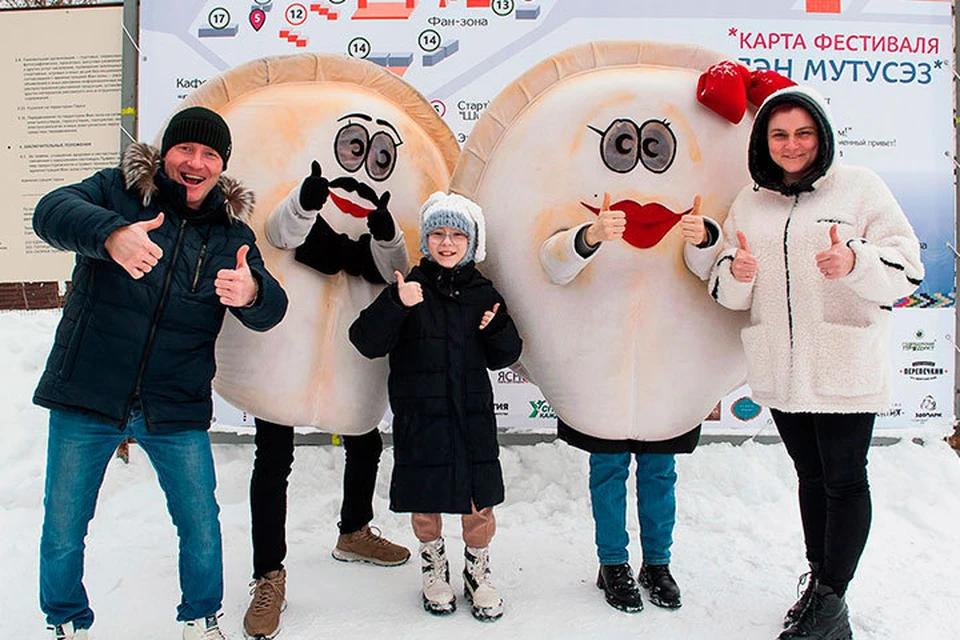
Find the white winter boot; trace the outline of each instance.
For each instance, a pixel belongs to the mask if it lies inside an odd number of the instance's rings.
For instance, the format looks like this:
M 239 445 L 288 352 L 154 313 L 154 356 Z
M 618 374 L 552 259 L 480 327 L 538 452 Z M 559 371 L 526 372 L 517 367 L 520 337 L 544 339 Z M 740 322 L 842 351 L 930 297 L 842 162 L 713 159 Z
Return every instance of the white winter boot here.
M 218 625 L 218 619 L 222 614 L 219 613 L 202 618 L 186 621 L 184 624 L 182 640 L 227 640 Z
M 53 640 L 88 640 L 88 633 L 86 629 L 75 629 L 72 622 L 68 622 L 63 624 L 47 627 L 53 630 Z
M 424 609 L 428 612 L 435 615 L 447 615 L 453 613 L 456 609 L 456 599 L 449 581 L 449 565 L 445 553 L 443 537 L 432 541 L 420 544 L 420 553 L 422 569 L 422 596 Z
M 472 614 L 478 620 L 486 622 L 495 621 L 503 615 L 503 602 L 497 590 L 490 581 L 489 554 L 488 547 L 477 548 L 467 546 L 464 551 L 465 565 L 463 574 L 464 582 L 464 595 L 472 605 Z

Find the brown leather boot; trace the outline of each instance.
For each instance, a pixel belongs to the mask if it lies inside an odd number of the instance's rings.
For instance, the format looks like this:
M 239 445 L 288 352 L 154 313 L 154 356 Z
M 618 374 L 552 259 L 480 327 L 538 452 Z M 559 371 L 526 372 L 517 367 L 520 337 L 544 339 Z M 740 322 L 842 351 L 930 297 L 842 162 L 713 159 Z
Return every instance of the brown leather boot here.
M 332 553 L 334 558 L 343 561 L 362 561 L 384 566 L 396 566 L 404 563 L 410 558 L 410 551 L 405 547 L 393 543 L 380 535 L 379 530 L 373 529 L 367 524 L 359 530 L 348 534 L 341 534 Z
M 244 632 L 248 638 L 259 638 L 272 639 L 279 633 L 281 612 L 286 608 L 285 593 L 285 583 L 286 573 L 284 568 L 276 571 L 270 572 L 250 582 L 252 599 L 243 619 Z

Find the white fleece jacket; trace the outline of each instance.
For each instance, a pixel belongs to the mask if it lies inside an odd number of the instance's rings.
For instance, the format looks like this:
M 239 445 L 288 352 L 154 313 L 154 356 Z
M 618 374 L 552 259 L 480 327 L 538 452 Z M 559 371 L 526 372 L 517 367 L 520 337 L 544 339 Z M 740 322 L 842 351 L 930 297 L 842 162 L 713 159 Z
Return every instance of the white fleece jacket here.
M 724 224 L 724 244 L 707 283 L 712 297 L 730 309 L 750 309 L 750 325 L 741 332 L 747 363 L 749 383 L 757 403 L 786 412 L 846 413 L 863 412 L 876 413 L 889 409 L 888 328 L 892 302 L 913 292 L 925 274 L 915 233 L 886 184 L 869 169 L 833 164 L 813 185 L 813 190 L 791 195 L 749 185 L 739 193 Z M 829 229 L 836 223 L 840 237 L 856 254 L 852 272 L 837 280 L 827 280 L 816 267 L 815 255 L 830 246 Z M 745 284 L 734 279 L 730 268 L 738 246 L 737 231 L 745 233 L 749 249 L 759 262 L 755 280 Z

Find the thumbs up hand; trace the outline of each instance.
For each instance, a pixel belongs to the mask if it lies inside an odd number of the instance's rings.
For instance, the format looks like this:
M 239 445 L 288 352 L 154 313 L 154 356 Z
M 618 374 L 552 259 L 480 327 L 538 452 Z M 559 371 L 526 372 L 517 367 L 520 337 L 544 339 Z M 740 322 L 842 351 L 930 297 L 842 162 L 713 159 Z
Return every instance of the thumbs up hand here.
M 154 219 L 139 222 L 117 228 L 108 236 L 105 242 L 105 248 L 110 257 L 135 279 L 140 279 L 157 265 L 163 254 L 162 249 L 150 239 L 149 232 L 159 228 L 163 223 L 164 215 L 161 211 Z
M 731 265 L 731 272 L 736 280 L 742 282 L 752 282 L 755 278 L 758 267 L 758 263 L 757 259 L 750 251 L 745 234 L 741 231 L 737 231 L 737 235 L 739 246 L 737 250 L 733 261 Z
M 834 280 L 844 277 L 852 271 L 855 264 L 855 255 L 852 249 L 840 240 L 837 224 L 833 224 L 830 229 L 830 247 L 822 252 L 817 253 L 815 257 L 818 268 L 827 280 Z
M 706 241 L 708 236 L 700 210 L 701 196 L 697 195 L 694 199 L 693 206 L 689 212 L 681 217 L 680 224 L 681 234 L 684 240 L 694 245 L 700 245 Z
M 367 225 L 372 237 L 376 240 L 385 241 L 393 240 L 396 234 L 395 226 L 391 215 L 388 206 L 391 195 L 389 191 L 385 191 L 376 203 L 376 208 L 367 215 Z
M 322 176 L 322 171 L 321 166 L 316 159 L 311 162 L 311 173 L 303 180 L 299 194 L 299 201 L 302 208 L 306 211 L 318 211 L 324 206 L 329 194 L 329 183 L 327 179 Z
M 423 295 L 420 283 L 416 282 L 406 282 L 403 276 L 399 271 L 395 271 L 396 281 L 398 290 L 398 294 L 404 306 L 410 308 L 423 301 Z
M 250 249 L 249 245 L 242 245 L 238 250 L 236 256 L 236 267 L 232 269 L 222 269 L 218 271 L 214 284 L 221 303 L 226 306 L 233 307 L 246 307 L 252 305 L 256 299 L 258 291 L 258 286 L 250 271 L 246 258 Z
M 479 329 L 482 330 L 486 328 L 493 319 L 498 311 L 500 306 L 499 302 L 493 304 L 492 310 L 485 311 L 482 317 L 480 322 Z
M 587 227 L 584 238 L 589 246 L 595 246 L 605 241 L 622 238 L 626 227 L 626 217 L 624 211 L 610 210 L 611 197 L 609 193 L 604 193 L 603 202 L 596 221 Z

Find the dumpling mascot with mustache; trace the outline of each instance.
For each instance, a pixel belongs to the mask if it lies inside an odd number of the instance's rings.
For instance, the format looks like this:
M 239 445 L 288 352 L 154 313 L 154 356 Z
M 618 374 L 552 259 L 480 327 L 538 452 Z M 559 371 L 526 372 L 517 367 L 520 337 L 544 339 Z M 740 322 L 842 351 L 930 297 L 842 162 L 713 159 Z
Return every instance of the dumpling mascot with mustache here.
M 675 609 L 681 605 L 680 590 L 669 569 L 675 515 L 675 454 L 692 452 L 699 440 L 700 424 L 724 395 L 741 385 L 746 374 L 739 333 L 745 317 L 718 307 L 702 282 L 717 251 L 720 229 L 734 196 L 749 179 L 745 152 L 750 131 L 747 102 L 789 80 L 776 75 L 754 73 L 696 45 L 613 40 L 579 45 L 540 62 L 505 88 L 487 108 L 465 144 L 450 189 L 474 200 L 488 212 L 488 271 L 506 299 L 526 345 L 520 363 L 557 414 L 559 438 L 590 453 L 590 490 L 600 571 L 596 582 L 610 606 L 633 613 L 642 610 L 641 585 L 655 605 Z M 627 482 L 632 457 L 636 460 L 637 501 L 643 557 L 638 578 L 630 568 L 626 520 Z
M 455 137 L 426 99 L 396 75 L 368 61 L 333 55 L 311 53 L 258 59 L 212 78 L 187 98 L 187 104 L 202 104 L 218 111 L 231 126 L 238 162 L 230 164 L 258 195 L 251 225 L 264 242 L 260 246 L 264 258 L 287 292 L 291 302 L 284 322 L 252 341 L 235 325 L 226 323 L 217 345 L 216 390 L 225 400 L 256 417 L 254 468 L 250 488 L 253 554 L 253 596 L 243 622 L 247 637 L 274 637 L 279 631 L 286 593 L 285 538 L 287 487 L 295 452 L 293 426 L 310 426 L 342 436 L 345 452 L 343 491 L 335 559 L 394 566 L 408 561 L 410 550 L 383 537 L 371 523 L 382 441 L 378 427 L 387 409 L 387 363 L 364 359 L 349 342 L 347 330 L 356 317 L 399 272 L 406 273 L 419 242 L 419 207 L 431 193 L 447 187 L 459 150 Z

